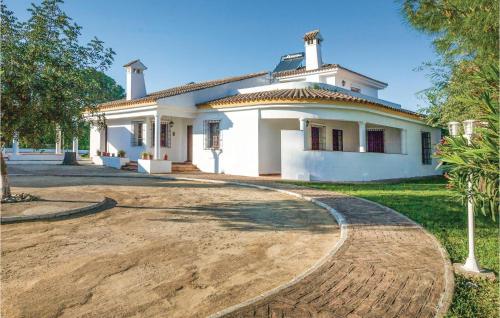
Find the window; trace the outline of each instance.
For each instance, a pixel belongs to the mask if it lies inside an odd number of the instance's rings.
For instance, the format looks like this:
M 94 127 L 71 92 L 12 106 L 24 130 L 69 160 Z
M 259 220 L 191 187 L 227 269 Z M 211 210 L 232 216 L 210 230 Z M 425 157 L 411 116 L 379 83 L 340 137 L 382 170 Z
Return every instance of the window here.
M 169 124 L 170 123 L 164 122 L 161 123 L 160 139 L 160 143 L 161 147 L 171 148 L 171 128 Z
M 368 147 L 368 152 L 371 152 L 384 153 L 384 133 L 383 129 L 371 129 L 367 131 Z
M 325 150 L 325 131 L 324 133 L 325 128 L 324 127 L 316 126 L 311 126 L 311 150 Z
M 216 120 L 212 120 L 208 121 L 205 121 L 205 149 L 220 149 L 221 144 L 220 135 L 220 121 Z
M 171 147 L 171 129 L 168 122 L 161 122 L 160 131 L 160 147 L 172 148 Z M 151 122 L 151 145 L 154 146 L 155 144 L 154 139 L 155 141 L 155 126 L 154 122 Z
M 351 91 L 358 93 L 362 92 L 361 91 L 361 89 L 356 87 L 351 86 Z
M 430 132 L 422 132 L 421 135 L 422 156 L 422 162 L 424 165 L 428 165 L 432 164 L 432 160 L 431 156 L 432 152 L 431 140 L 431 136 Z
M 335 151 L 343 151 L 343 131 L 341 130 L 336 129 L 332 129 L 332 150 Z
M 142 146 L 143 144 L 143 122 L 132 122 L 132 131 L 131 142 L 131 146 L 135 147 L 138 146 Z

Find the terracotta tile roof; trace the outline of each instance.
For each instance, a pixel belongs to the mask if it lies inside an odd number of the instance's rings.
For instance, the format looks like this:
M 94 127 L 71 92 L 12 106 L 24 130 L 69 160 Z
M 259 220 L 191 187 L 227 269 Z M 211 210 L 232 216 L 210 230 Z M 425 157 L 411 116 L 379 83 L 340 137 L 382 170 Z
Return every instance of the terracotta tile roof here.
M 220 108 L 236 106 L 254 105 L 277 102 L 291 103 L 322 102 L 320 103 L 331 102 L 342 102 L 373 106 L 383 111 L 396 112 L 400 114 L 405 114 L 418 119 L 422 119 L 420 114 L 405 109 L 392 107 L 384 104 L 375 102 L 359 97 L 352 96 L 344 93 L 324 89 L 306 88 L 301 89 L 283 89 L 250 93 L 240 94 L 227 97 L 196 105 L 201 109 L 212 108 Z
M 257 73 L 253 73 L 234 77 L 230 77 L 217 80 L 214 80 L 196 83 L 192 83 L 163 90 L 151 93 L 141 98 L 130 100 L 122 99 L 104 103 L 99 105 L 99 110 L 111 110 L 117 108 L 125 108 L 129 105 L 131 107 L 144 104 L 150 104 L 155 102 L 159 99 L 208 88 L 229 83 L 248 79 L 268 74 L 267 72 L 261 72 Z
M 307 74 L 325 71 L 337 68 L 342 69 L 347 71 L 361 76 L 387 86 L 388 84 L 384 82 L 375 79 L 354 71 L 353 71 L 338 64 L 323 64 L 322 67 L 314 70 L 306 70 L 306 68 L 305 67 L 301 67 L 295 70 L 290 70 L 273 73 L 272 75 L 276 78 L 292 76 Z
M 316 38 L 318 35 L 320 31 L 318 30 L 320 29 L 317 29 L 306 33 L 304 36 L 304 41 L 312 40 Z

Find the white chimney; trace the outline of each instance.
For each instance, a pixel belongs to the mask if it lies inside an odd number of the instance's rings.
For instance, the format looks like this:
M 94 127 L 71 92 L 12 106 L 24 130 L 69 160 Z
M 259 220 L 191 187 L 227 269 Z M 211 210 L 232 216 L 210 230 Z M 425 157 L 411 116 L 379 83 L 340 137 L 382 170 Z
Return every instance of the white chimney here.
M 124 65 L 127 73 L 126 94 L 126 99 L 130 100 L 146 96 L 146 91 L 145 84 L 144 75 L 143 71 L 148 68 L 138 59 L 130 62 Z
M 306 70 L 314 70 L 322 67 L 321 44 L 323 40 L 319 30 L 315 30 L 310 32 L 309 32 L 304 35 L 305 48 L 306 66 Z

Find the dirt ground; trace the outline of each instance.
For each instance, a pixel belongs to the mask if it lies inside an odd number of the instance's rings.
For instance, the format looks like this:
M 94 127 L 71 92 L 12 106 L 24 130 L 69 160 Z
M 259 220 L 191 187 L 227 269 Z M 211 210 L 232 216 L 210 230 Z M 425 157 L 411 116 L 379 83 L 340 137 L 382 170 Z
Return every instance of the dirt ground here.
M 256 296 L 263 292 L 287 282 L 310 267 L 333 247 L 339 236 L 338 226 L 328 212 L 312 204 L 275 192 L 235 186 L 194 182 L 129 178 L 69 177 L 15 176 L 10 178 L 15 191 L 27 192 L 26 188 L 40 188 L 53 191 L 71 191 L 86 194 L 97 193 L 117 200 L 117 207 L 92 215 L 59 221 L 1 225 L 1 269 L 2 317 L 202 317 Z

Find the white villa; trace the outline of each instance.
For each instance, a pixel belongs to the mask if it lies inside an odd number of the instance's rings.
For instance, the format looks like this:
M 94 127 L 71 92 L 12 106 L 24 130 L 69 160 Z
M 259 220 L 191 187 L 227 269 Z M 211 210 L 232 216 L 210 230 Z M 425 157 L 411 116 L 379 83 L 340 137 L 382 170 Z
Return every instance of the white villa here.
M 385 88 L 388 84 L 336 64 L 323 64 L 321 50 L 322 37 L 318 29 L 304 35 L 305 52 L 285 55 L 272 72 L 262 72 L 204 82 L 192 83 L 147 94 L 144 77 L 145 66 L 138 59 L 125 65 L 127 77 L 126 99 L 100 104 L 100 111 L 105 115 L 107 125 L 105 129 L 92 128 L 90 138 L 90 154 L 96 159 L 97 151 L 111 153 L 123 150 L 131 161 L 139 160 L 142 152 L 151 152 L 155 158 L 150 162 L 191 162 L 203 172 L 248 176 L 279 175 L 284 179 L 330 181 L 360 181 L 427 176 L 441 174 L 431 153 L 441 137 L 440 129 L 427 126 L 421 116 L 398 105 L 378 98 L 378 91 Z M 167 166 L 163 172 L 170 172 Z

